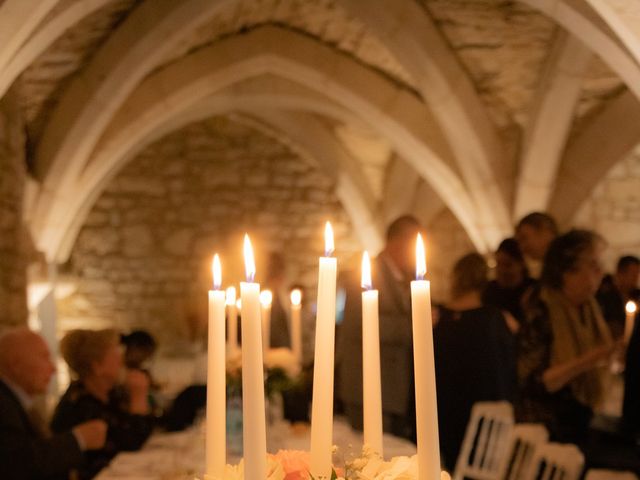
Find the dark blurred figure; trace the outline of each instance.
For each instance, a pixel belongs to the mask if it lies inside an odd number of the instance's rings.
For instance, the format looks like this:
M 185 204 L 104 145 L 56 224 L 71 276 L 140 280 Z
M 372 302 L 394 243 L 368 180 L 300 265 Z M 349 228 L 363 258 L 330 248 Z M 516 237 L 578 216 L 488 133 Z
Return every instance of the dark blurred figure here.
M 380 339 L 383 428 L 396 436 L 412 437 L 415 427 L 415 405 L 413 377 L 412 336 L 410 297 L 410 281 L 415 278 L 415 250 L 417 234 L 421 228 L 417 220 L 410 216 L 403 216 L 392 222 L 387 231 L 387 240 L 385 248 L 372 263 L 373 286 L 380 291 L 379 302 Z M 348 418 L 354 428 L 361 430 L 363 425 L 362 370 L 362 324 L 360 271 L 345 280 L 346 299 L 344 315 L 337 342 L 337 395 L 343 403 Z
M 280 253 L 272 252 L 269 256 L 267 268 L 267 275 L 264 284 L 265 289 L 271 290 L 272 294 L 270 333 L 270 348 L 276 348 L 285 347 L 290 348 L 289 315 L 288 301 L 290 292 L 287 288 L 286 281 L 286 265 L 284 257 Z
M 489 282 L 483 293 L 483 303 L 510 313 L 520 323 L 524 316 L 522 301 L 525 294 L 536 282 L 529 277 L 528 270 L 518 244 L 514 238 L 507 238 L 501 242 L 495 254 L 496 265 L 495 270 L 495 279 Z
M 142 330 L 135 330 L 128 334 L 121 336 L 121 343 L 125 346 L 124 361 L 127 368 L 131 369 L 135 369 L 148 371 L 149 367 L 149 363 L 152 359 L 157 349 L 157 344 L 153 336 L 146 331 Z
M 640 329 L 638 312 L 636 312 L 635 323 L 635 327 L 628 345 L 626 354 L 625 379 L 625 384 L 623 408 L 623 426 L 624 430 L 636 436 L 640 436 Z
M 436 373 L 440 443 L 444 463 L 450 471 L 454 468 L 469 419 L 472 406 L 479 401 L 514 400 L 517 388 L 515 338 L 509 329 L 504 315 L 499 308 L 482 305 L 481 295 L 487 284 L 488 269 L 484 258 L 475 252 L 461 258 L 454 266 L 451 290 L 451 301 L 445 306 L 438 307 L 434 332 L 434 350 Z
M 640 302 L 640 291 L 638 288 L 638 282 L 640 278 L 640 258 L 631 255 L 621 257 L 618 261 L 615 275 L 606 275 L 601 284 L 596 296 L 602 310 L 605 319 L 609 325 L 614 338 L 619 338 L 623 336 L 626 315 L 625 310 L 625 303 L 630 300 Z
M 548 214 L 541 212 L 533 212 L 522 218 L 518 223 L 515 230 L 515 237 L 519 245 L 520 249 L 526 260 L 530 275 L 534 278 L 539 278 L 542 268 L 542 264 L 547 250 L 552 242 L 558 235 L 558 228 L 554 219 Z
M 602 278 L 601 254 L 603 247 L 603 239 L 593 232 L 581 230 L 572 230 L 553 241 L 545 257 L 540 287 L 531 297 L 519 335 L 518 369 L 521 389 L 521 399 L 518 410 L 518 422 L 545 422 L 553 441 L 581 444 L 585 442 L 594 407 L 598 405 L 604 393 L 604 369 L 614 349 L 612 337 L 594 296 Z
M 65 335 L 60 344 L 60 350 L 75 378 L 72 382 L 56 407 L 51 424 L 52 430 L 56 432 L 65 431 L 87 420 L 98 419 L 104 420 L 108 426 L 106 443 L 102 449 L 87 453 L 85 462 L 79 470 L 79 478 L 83 480 L 92 478 L 119 452 L 139 449 L 151 433 L 154 423 L 148 401 L 149 379 L 144 373 L 138 370 L 125 370 L 119 335 L 113 330 L 73 330 Z M 117 394 L 116 387 L 122 378 L 127 395 L 126 400 Z
M 0 338 L 0 475 L 2 479 L 13 480 L 68 479 L 74 470 L 81 467 L 84 461 L 84 450 L 103 448 L 105 441 L 107 426 L 102 420 L 91 420 L 52 435 L 34 405 L 34 397 L 46 393 L 51 377 L 55 370 L 48 347 L 42 337 L 23 326 L 6 331 Z

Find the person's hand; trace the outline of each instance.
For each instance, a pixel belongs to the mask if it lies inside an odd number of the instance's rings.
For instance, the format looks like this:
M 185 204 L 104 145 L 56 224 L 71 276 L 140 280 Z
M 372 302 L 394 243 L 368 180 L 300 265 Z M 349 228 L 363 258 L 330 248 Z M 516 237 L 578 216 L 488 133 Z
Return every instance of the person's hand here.
M 129 393 L 130 399 L 130 412 L 137 414 L 149 414 L 148 396 L 150 385 L 150 380 L 147 374 L 139 370 L 128 370 L 126 374 L 124 383 L 125 387 Z
M 98 450 L 104 447 L 106 441 L 107 429 L 107 425 L 105 421 L 97 419 L 95 420 L 91 420 L 78 425 L 73 429 L 73 433 L 79 438 L 82 445 L 86 450 Z
M 589 369 L 595 368 L 604 365 L 608 364 L 610 358 L 616 347 L 616 343 L 611 342 L 595 347 L 587 352 L 586 351 L 585 358 L 587 361 L 587 365 Z

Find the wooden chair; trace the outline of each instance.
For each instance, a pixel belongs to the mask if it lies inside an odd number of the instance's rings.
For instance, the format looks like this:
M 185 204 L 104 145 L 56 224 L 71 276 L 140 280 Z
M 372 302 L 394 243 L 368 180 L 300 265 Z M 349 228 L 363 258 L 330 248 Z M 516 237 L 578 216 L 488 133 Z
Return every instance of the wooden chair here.
M 589 469 L 586 475 L 585 480 L 638 480 L 638 476 L 631 472 L 625 471 L 619 471 L 600 469 Z
M 501 475 L 504 470 L 514 425 L 514 418 L 512 405 L 507 402 L 479 402 L 473 407 L 452 480 L 461 480 L 468 478 L 479 480 L 501 480 Z
M 504 480 L 521 480 L 527 472 L 535 455 L 538 448 L 548 442 L 548 430 L 542 424 L 516 424 L 513 430 L 510 448 L 508 458 L 503 467 L 504 471 L 500 477 Z
M 537 447 L 534 459 L 531 463 L 527 473 L 521 478 L 524 480 L 577 480 L 580 478 L 584 464 L 584 457 L 582 453 L 575 445 L 570 444 L 548 443 Z

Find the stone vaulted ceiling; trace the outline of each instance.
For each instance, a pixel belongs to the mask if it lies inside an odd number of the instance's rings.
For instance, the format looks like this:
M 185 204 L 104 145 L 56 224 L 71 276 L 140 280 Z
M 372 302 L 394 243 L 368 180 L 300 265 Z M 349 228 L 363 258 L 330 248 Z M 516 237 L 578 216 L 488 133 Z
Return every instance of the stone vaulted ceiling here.
M 192 122 L 238 113 L 301 154 L 317 162 L 335 182 L 337 195 L 349 214 L 361 241 L 373 250 L 380 248 L 384 223 L 398 213 L 413 212 L 428 223 L 446 208 L 456 217 L 477 249 L 485 252 L 510 231 L 513 219 L 532 209 L 549 209 L 564 224 L 569 223 L 601 178 L 618 162 L 628 157 L 640 140 L 640 33 L 628 19 L 624 1 L 612 2 L 609 10 L 588 0 L 522 1 L 480 0 L 183 0 L 7 0 L 0 5 L 0 93 L 16 94 L 27 122 L 28 162 L 34 181 L 29 190 L 32 201 L 27 217 L 36 244 L 52 260 L 67 260 L 85 216 L 111 178 L 145 147 Z

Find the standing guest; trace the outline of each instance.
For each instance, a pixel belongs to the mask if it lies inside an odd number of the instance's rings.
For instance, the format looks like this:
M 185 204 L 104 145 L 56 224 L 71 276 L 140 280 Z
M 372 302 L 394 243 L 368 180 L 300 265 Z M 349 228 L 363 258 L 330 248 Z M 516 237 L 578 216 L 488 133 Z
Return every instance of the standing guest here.
M 394 221 L 388 228 L 386 246 L 372 264 L 373 286 L 379 290 L 379 314 L 383 426 L 386 431 L 398 436 L 412 437 L 415 417 L 415 405 L 413 380 L 412 333 L 410 297 L 410 282 L 415 276 L 415 244 L 420 225 L 414 217 L 404 216 Z M 355 275 L 345 281 L 346 297 L 343 322 L 338 336 L 337 359 L 337 395 L 343 403 L 347 417 L 354 428 L 361 430 L 363 426 L 362 359 L 362 320 L 360 275 Z
M 291 347 L 289 327 L 289 317 L 288 310 L 289 292 L 286 286 L 286 266 L 284 257 L 280 254 L 276 252 L 272 252 L 269 256 L 266 281 L 264 283 L 264 288 L 271 290 L 273 297 L 272 297 L 270 329 L 270 348 Z
M 507 312 L 519 322 L 523 320 L 524 314 L 522 303 L 525 294 L 536 282 L 529 277 L 527 268 L 524 259 L 517 242 L 514 238 L 507 238 L 501 242 L 495 254 L 496 267 L 495 272 L 495 280 L 490 281 L 483 293 L 483 303 L 500 309 Z
M 484 258 L 475 252 L 462 257 L 455 265 L 452 276 L 451 301 L 438 309 L 437 322 L 433 332 L 438 404 L 438 416 L 441 448 L 444 464 L 450 469 L 454 469 L 473 404 L 480 401 L 515 400 L 517 387 L 515 338 L 509 329 L 504 315 L 498 308 L 482 305 L 481 295 L 487 284 L 488 269 Z
M 41 417 L 34 408 L 34 397 L 46 393 L 51 377 L 55 370 L 46 344 L 40 336 L 25 327 L 11 329 L 0 337 L 0 477 L 10 480 L 67 479 L 72 471 L 83 464 L 83 450 L 100 449 L 104 446 L 107 427 L 101 419 L 76 424 L 72 429 L 61 430 L 55 435 L 50 435 Z
M 616 271 L 614 275 L 607 275 L 603 280 L 597 293 L 597 298 L 603 313 L 603 315 L 611 330 L 614 338 L 619 338 L 624 334 L 625 316 L 626 316 L 625 309 L 626 302 L 630 300 L 637 302 L 640 300 L 640 291 L 638 288 L 638 282 L 640 278 L 640 258 L 630 255 L 621 257 L 618 261 Z
M 515 237 L 525 258 L 530 273 L 533 278 L 539 278 L 542 268 L 542 264 L 547 250 L 552 242 L 558 235 L 558 228 L 556 222 L 550 215 L 540 212 L 533 212 L 522 218 L 518 223 L 515 230 Z
M 527 307 L 527 315 L 519 333 L 519 377 L 521 384 L 521 401 L 518 411 L 518 421 L 546 423 L 553 440 L 579 444 L 584 441 L 594 409 L 603 398 L 603 370 L 599 367 L 606 363 L 614 348 L 612 337 L 595 299 L 595 294 L 602 278 L 601 255 L 603 244 L 601 237 L 590 231 L 572 230 L 553 241 L 545 258 L 539 290 L 533 294 Z
M 78 472 L 81 480 L 92 478 L 120 451 L 139 449 L 150 435 L 154 422 L 148 401 L 149 380 L 147 376 L 138 370 L 124 371 L 123 366 L 123 356 L 119 342 L 119 335 L 113 330 L 75 330 L 68 333 L 62 340 L 60 345 L 61 353 L 76 378 L 71 384 L 61 399 L 55 411 L 51 426 L 53 431 L 61 432 L 90 419 L 103 419 L 108 427 L 106 443 L 102 449 L 86 453 L 86 462 Z M 125 402 L 114 394 L 115 388 L 124 373 L 124 386 L 128 395 Z

